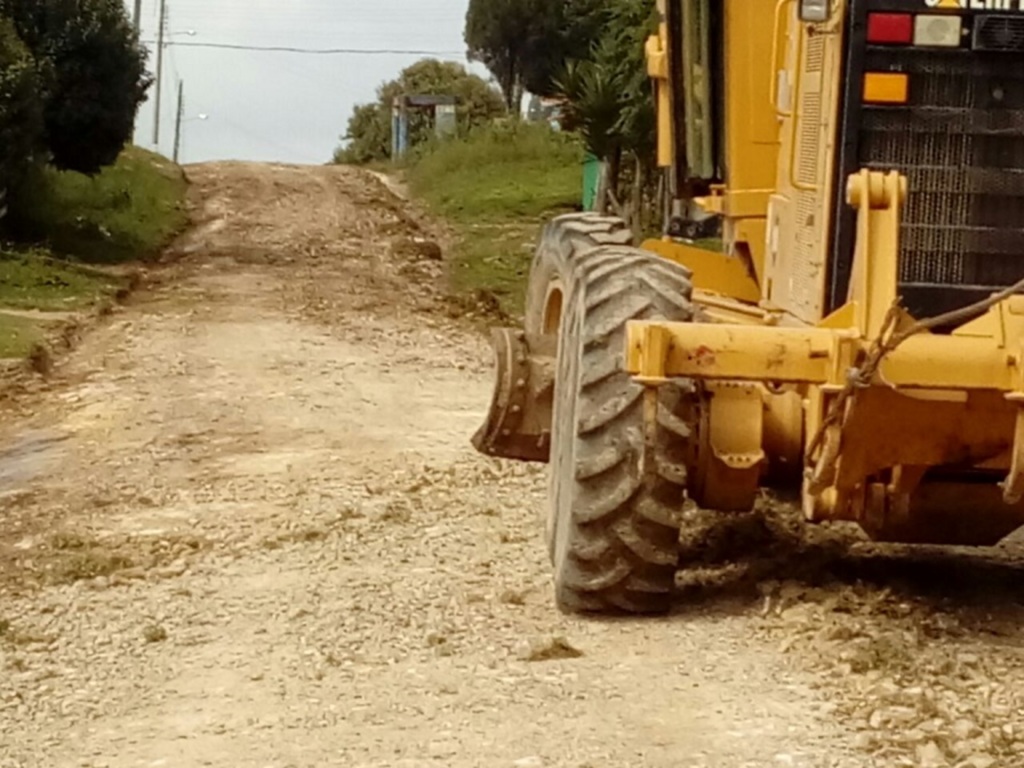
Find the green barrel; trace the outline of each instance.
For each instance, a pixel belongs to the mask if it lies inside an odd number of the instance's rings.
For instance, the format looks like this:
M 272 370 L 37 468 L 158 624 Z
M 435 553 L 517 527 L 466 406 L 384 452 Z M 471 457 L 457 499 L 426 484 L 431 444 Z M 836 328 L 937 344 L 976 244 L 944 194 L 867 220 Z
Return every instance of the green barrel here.
M 584 160 L 583 167 L 583 197 L 582 201 L 583 209 L 587 211 L 595 210 L 598 190 L 602 167 L 602 162 L 596 157 L 587 153 Z

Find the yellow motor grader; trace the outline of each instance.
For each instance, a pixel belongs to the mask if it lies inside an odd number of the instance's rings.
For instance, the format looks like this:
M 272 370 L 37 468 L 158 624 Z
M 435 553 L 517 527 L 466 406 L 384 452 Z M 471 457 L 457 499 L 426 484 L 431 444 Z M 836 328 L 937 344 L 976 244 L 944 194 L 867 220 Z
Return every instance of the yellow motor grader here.
M 546 227 L 531 267 L 524 328 L 496 330 L 497 382 L 490 415 L 473 442 L 485 455 L 551 463 L 547 533 L 559 607 L 566 611 L 660 612 L 669 606 L 678 568 L 680 527 L 685 504 L 723 513 L 751 510 L 766 486 L 798 489 L 808 521 L 855 521 L 877 542 L 990 546 L 1024 525 L 1024 238 L 1024 3 L 1019 0 L 657 0 L 662 22 L 646 53 L 659 113 L 659 159 L 675 199 L 664 237 L 635 246 L 622 221 L 590 213 L 560 217 Z M 695 216 L 717 218 L 725 248 L 704 250 L 683 238 Z

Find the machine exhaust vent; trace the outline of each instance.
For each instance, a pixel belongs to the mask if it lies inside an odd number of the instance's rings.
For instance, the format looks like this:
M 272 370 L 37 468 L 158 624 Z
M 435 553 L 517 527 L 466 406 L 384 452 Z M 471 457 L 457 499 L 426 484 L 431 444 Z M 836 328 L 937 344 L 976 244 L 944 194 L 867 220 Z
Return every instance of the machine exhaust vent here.
M 1018 16 L 990 15 L 980 15 L 975 18 L 974 27 L 973 44 L 974 50 L 987 51 L 1024 52 L 1024 17 Z

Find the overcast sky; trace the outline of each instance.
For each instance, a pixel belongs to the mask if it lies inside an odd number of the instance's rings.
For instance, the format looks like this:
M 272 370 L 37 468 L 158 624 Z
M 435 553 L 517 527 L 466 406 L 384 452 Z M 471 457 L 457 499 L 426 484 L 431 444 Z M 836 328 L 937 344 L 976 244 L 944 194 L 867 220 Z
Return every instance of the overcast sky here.
M 271 160 L 302 163 L 321 163 L 330 159 L 355 104 L 373 100 L 376 87 L 422 56 L 412 54 L 324 55 L 205 49 L 179 45 L 184 42 L 313 48 L 439 52 L 437 57 L 466 63 L 462 35 L 468 0 L 167 0 L 170 44 L 165 53 L 159 150 L 168 155 L 172 152 L 177 78 L 184 80 L 185 108 L 183 162 L 196 162 L 214 159 Z M 154 92 L 149 100 L 140 110 L 136 144 L 153 149 Z M 154 41 L 158 27 L 159 0 L 143 0 L 142 40 Z M 155 72 L 155 45 L 151 45 L 150 69 Z M 124 0 L 131 13 L 134 0 Z

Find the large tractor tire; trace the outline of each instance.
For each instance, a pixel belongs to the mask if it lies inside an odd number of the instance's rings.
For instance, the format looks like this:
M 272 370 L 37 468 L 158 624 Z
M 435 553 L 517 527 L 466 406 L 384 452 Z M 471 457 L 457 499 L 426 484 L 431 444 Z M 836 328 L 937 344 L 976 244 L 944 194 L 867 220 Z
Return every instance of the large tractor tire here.
M 632 232 L 620 218 L 590 213 L 575 213 L 555 218 L 545 227 L 531 267 L 525 307 L 525 330 L 528 336 L 556 335 L 568 279 L 570 266 L 577 257 L 595 248 L 605 246 L 630 246 L 634 245 Z
M 625 238 L 621 231 L 595 218 L 572 217 L 550 225 L 539 250 L 531 283 L 531 309 L 545 308 L 533 318 L 537 330 L 558 332 L 558 340 L 550 464 L 550 493 L 547 535 L 555 573 L 556 602 L 567 613 L 601 612 L 662 613 L 671 606 L 679 548 L 679 524 L 687 481 L 686 452 L 691 433 L 685 416 L 689 403 L 686 383 L 673 383 L 659 388 L 657 420 L 649 426 L 645 419 L 645 388 L 635 383 L 625 370 L 626 326 L 630 320 L 691 321 L 691 286 L 687 269 L 635 248 L 599 242 L 606 236 Z M 538 303 L 543 284 L 543 304 Z

